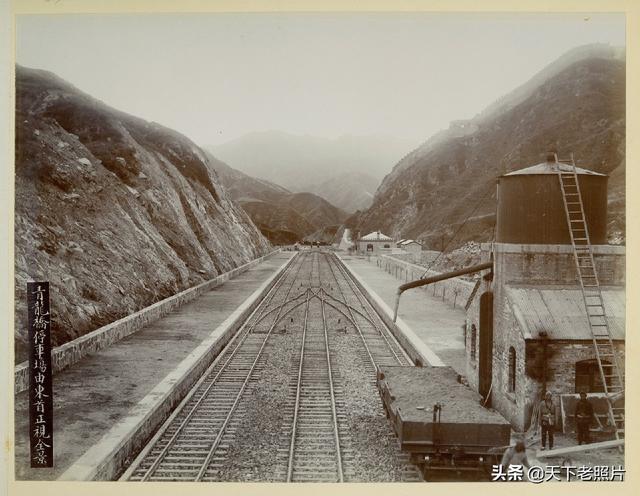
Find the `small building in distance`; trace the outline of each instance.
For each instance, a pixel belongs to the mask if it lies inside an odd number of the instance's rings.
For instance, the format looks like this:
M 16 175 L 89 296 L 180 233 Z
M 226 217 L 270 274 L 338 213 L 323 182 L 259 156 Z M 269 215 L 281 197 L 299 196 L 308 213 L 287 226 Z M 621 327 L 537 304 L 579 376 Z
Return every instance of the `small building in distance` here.
M 418 259 L 420 255 L 422 250 L 422 244 L 415 240 L 409 239 L 405 239 L 398 242 L 397 246 L 403 250 L 412 254 Z
M 518 430 L 528 428 L 544 391 L 551 391 L 556 403 L 560 430 L 573 410 L 568 406 L 581 390 L 597 396 L 604 388 L 577 268 L 557 171 L 572 172 L 571 166 L 556 163 L 554 159 L 499 177 L 498 209 L 496 242 L 482 245 L 482 262 L 493 260 L 493 275 L 480 280 L 468 305 L 465 332 L 468 382 Z M 623 375 L 625 351 L 625 248 L 606 244 L 607 203 L 607 176 L 583 169 L 576 169 L 594 262 L 599 280 L 598 290 L 604 307 L 614 353 L 600 357 L 604 364 L 615 362 Z
M 393 245 L 393 239 L 379 231 L 374 231 L 362 237 L 358 241 L 358 251 L 362 254 L 371 254 L 390 253 Z

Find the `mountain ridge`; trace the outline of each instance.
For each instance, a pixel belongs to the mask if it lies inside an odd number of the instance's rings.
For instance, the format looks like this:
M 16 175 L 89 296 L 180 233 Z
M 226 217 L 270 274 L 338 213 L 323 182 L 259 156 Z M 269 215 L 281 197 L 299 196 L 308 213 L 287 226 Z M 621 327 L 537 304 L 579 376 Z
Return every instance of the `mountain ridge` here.
M 328 201 L 332 204 L 350 213 L 360 210 L 365 210 L 370 206 L 372 202 L 379 183 L 374 177 L 360 172 L 347 172 L 335 176 L 319 184 L 312 184 L 307 187 L 307 190 L 318 195 Z
M 203 147 L 214 155 L 234 168 L 255 178 L 265 179 L 279 184 L 292 191 L 301 192 L 312 189 L 319 193 L 314 187 L 346 172 L 355 172 L 371 176 L 378 182 L 390 169 L 390 165 L 398 161 L 415 142 L 410 140 L 384 136 L 360 136 L 346 135 L 334 139 L 296 135 L 280 131 L 262 131 L 247 134 L 223 144 Z
M 246 212 L 261 231 L 273 244 L 290 244 L 304 240 L 308 235 L 331 226 L 340 226 L 349 215 L 318 195 L 308 192 L 292 192 L 272 182 L 252 177 L 218 160 L 212 159 L 211 163 L 225 188 Z
M 467 241 L 487 241 L 493 231 L 496 198 L 492 186 L 497 176 L 544 161 L 546 152 L 552 148 L 563 156 L 573 151 L 578 166 L 613 175 L 610 186 L 610 199 L 617 198 L 617 203 L 610 204 L 610 228 L 612 239 L 623 236 L 624 222 L 624 179 L 625 111 L 625 64 L 613 50 L 608 56 L 591 56 L 563 59 L 571 62 L 556 65 L 552 75 L 537 86 L 527 89 L 529 96 L 519 102 L 519 92 L 512 104 L 480 114 L 483 118 L 467 121 L 454 121 L 447 132 L 438 133 L 402 159 L 385 178 L 377 190 L 372 206 L 367 211 L 354 214 L 347 222 L 348 226 L 364 231 L 381 228 L 388 234 L 427 239 L 431 245 L 439 247 L 442 238 L 450 238 L 470 215 L 480 216 L 476 221 L 468 221 L 456 244 L 460 245 Z M 488 190 L 487 200 L 472 213 L 472 208 Z
M 545 66 L 527 81 L 520 85 L 490 104 L 471 119 L 462 119 L 452 121 L 447 129 L 439 131 L 430 137 L 423 143 L 408 153 L 393 167 L 391 171 L 381 182 L 379 187 L 383 187 L 388 177 L 398 173 L 407 166 L 424 156 L 436 146 L 447 140 L 465 136 L 477 131 L 479 125 L 493 117 L 497 113 L 506 111 L 525 100 L 535 88 L 575 63 L 590 58 L 601 58 L 624 61 L 625 48 L 612 46 L 607 44 L 597 43 L 575 47 Z

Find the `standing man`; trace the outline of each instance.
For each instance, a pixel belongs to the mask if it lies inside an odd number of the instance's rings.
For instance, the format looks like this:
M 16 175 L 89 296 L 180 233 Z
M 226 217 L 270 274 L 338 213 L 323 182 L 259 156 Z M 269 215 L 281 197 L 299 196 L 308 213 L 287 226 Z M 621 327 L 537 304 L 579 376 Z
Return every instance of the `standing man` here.
M 548 390 L 545 395 L 545 399 L 541 401 L 540 408 L 541 443 L 542 445 L 541 450 L 545 450 L 547 437 L 549 442 L 549 449 L 553 449 L 554 439 L 554 427 L 556 415 L 556 410 L 552 398 L 552 393 Z
M 575 410 L 575 415 L 577 430 L 577 436 L 578 444 L 580 445 L 584 443 L 589 445 L 590 441 L 590 425 L 594 415 L 593 407 L 587 398 L 586 392 L 580 392 L 580 400 L 577 402 Z

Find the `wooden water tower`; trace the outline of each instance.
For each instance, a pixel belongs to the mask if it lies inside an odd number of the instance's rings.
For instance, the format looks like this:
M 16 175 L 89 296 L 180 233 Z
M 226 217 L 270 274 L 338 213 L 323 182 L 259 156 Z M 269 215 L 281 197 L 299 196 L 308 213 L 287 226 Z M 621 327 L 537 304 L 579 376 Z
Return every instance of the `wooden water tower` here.
M 558 169 L 568 172 L 572 171 L 572 165 L 556 162 L 554 156 L 550 155 L 545 162 L 503 175 L 498 180 L 498 202 L 496 236 L 496 243 L 557 245 L 558 244 L 571 244 L 560 184 L 558 180 Z M 591 244 L 600 245 L 607 243 L 607 185 L 608 179 L 606 175 L 580 168 L 576 168 Z

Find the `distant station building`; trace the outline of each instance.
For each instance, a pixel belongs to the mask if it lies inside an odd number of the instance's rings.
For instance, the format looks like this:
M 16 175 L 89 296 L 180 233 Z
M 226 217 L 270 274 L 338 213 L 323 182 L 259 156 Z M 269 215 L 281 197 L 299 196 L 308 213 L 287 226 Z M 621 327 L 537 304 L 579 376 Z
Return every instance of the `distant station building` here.
M 363 254 L 371 254 L 390 253 L 393 245 L 393 239 L 379 231 L 374 231 L 362 237 L 358 241 L 358 251 Z
M 552 391 L 560 417 L 566 411 L 578 392 L 601 393 L 604 389 L 594 343 L 585 305 L 585 299 L 577 266 L 563 196 L 572 199 L 560 186 L 558 170 L 573 172 L 572 166 L 555 162 L 555 158 L 543 163 L 499 177 L 496 243 L 482 245 L 483 262 L 494 259 L 493 278 L 482 277 L 468 305 L 465 332 L 467 375 L 470 384 L 518 429 L 523 430 L 529 426 L 535 405 L 539 404 L 544 391 Z M 599 358 L 605 365 L 615 362 L 624 374 L 625 330 L 625 247 L 607 245 L 607 176 L 576 167 L 584 214 L 599 283 L 598 287 L 604 307 L 613 349 Z

